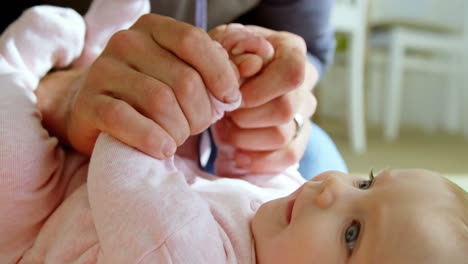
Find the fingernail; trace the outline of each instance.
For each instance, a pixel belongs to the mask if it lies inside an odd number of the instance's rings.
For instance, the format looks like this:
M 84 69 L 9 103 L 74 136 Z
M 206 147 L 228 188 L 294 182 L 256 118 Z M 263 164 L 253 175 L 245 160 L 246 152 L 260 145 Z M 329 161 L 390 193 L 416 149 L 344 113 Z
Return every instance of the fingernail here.
M 234 55 L 238 55 L 242 53 L 244 51 L 239 47 L 237 46 L 235 47 L 231 50 L 232 55 L 233 54 Z
M 176 151 L 176 147 L 174 143 L 170 140 L 166 140 L 166 141 L 167 142 L 163 143 L 163 147 L 162 149 L 163 153 L 166 157 L 170 157 L 170 156 L 174 155 L 175 151 Z
M 237 165 L 244 168 L 249 167 L 252 161 L 251 160 L 250 156 L 247 155 L 242 153 L 238 153 L 236 157 L 236 161 Z

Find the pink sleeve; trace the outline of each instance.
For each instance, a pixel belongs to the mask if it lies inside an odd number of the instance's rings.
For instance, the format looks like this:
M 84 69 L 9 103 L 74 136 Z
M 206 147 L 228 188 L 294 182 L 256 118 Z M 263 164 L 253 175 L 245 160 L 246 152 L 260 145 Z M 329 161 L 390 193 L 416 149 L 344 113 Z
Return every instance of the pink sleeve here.
M 122 143 L 106 134 L 100 134 L 92 154 L 88 174 L 88 190 L 90 203 L 105 263 L 222 263 L 225 257 L 223 245 L 223 239 L 217 223 L 212 215 L 208 204 L 195 192 L 188 185 L 185 175 L 175 167 L 173 157 L 166 160 L 158 160 L 146 155 L 139 151 Z M 231 104 L 224 104 L 211 96 L 213 122 L 221 118 L 225 111 L 233 110 L 240 105 L 240 100 Z M 160 253 L 168 248 L 171 252 L 170 256 L 171 262 L 166 259 L 169 255 Z M 189 257 L 189 262 L 181 261 Z M 208 247 L 211 253 L 205 254 Z
M 40 78 L 55 66 L 62 67 L 69 64 L 80 54 L 83 44 L 84 24 L 80 16 L 72 10 L 52 7 L 38 6 L 27 11 L 4 32 L 0 38 L 0 231 L 0 263 L 14 263 L 31 244 L 44 221 L 61 201 L 68 179 L 62 177 L 65 154 L 59 147 L 56 139 L 50 137 L 41 124 L 41 115 L 35 107 L 36 98 L 34 92 Z
M 89 10 L 88 11 L 85 16 L 86 28 L 86 38 L 83 53 L 79 59 L 73 63 L 76 66 L 86 66 L 92 63 L 103 50 L 112 35 L 120 30 L 129 28 L 142 15 L 149 12 L 150 8 L 150 4 L 148 0 L 93 0 Z
M 90 163 L 88 178 L 88 190 L 91 209 L 95 220 L 95 225 L 103 254 L 103 263 L 199 263 L 203 260 L 211 260 L 203 263 L 222 263 L 223 249 L 223 241 L 219 235 L 218 226 L 210 211 L 208 204 L 196 193 L 189 187 L 183 174 L 174 167 L 173 158 L 163 161 L 157 160 L 146 155 L 139 151 L 128 146 L 105 134 L 101 134 L 98 139 Z M 196 257 L 190 262 L 177 262 L 178 254 L 183 252 L 184 255 Z M 222 252 L 222 255 L 213 253 L 209 259 L 204 258 L 203 253 L 207 247 L 214 252 Z M 165 250 L 171 253 L 164 254 Z M 194 254 L 200 254 L 197 258 Z

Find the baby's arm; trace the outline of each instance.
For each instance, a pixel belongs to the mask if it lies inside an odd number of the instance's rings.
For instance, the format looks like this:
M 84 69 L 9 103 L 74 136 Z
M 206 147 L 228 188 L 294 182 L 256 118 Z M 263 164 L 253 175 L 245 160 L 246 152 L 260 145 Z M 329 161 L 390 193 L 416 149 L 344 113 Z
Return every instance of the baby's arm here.
M 91 158 L 88 177 L 88 190 L 90 203 L 102 253 L 102 259 L 104 263 L 221 263 L 225 260 L 222 236 L 217 223 L 211 213 L 209 206 L 188 184 L 184 174 L 175 167 L 172 158 L 165 160 L 158 160 L 120 142 L 106 134 L 101 134 L 97 141 Z
M 72 10 L 52 7 L 36 7 L 27 11 L 0 36 L 0 178 L 0 263 L 15 263 L 26 249 L 30 247 L 45 220 L 62 201 L 68 179 L 63 175 L 65 154 L 58 144 L 57 139 L 51 137 L 41 124 L 41 115 L 35 105 L 36 98 L 34 93 L 40 78 L 55 66 L 62 67 L 71 63 L 81 53 L 84 37 L 84 24 L 80 16 Z

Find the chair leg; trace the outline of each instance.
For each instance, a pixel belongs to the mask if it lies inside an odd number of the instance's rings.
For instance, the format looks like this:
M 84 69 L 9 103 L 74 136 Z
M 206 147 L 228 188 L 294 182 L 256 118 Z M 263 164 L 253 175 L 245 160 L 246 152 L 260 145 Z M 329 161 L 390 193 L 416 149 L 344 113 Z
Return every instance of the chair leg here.
M 349 74 L 350 82 L 348 94 L 349 99 L 348 121 L 349 136 L 351 140 L 352 149 L 356 153 L 361 153 L 365 151 L 366 147 L 365 115 L 364 106 L 364 87 L 363 83 L 364 73 L 364 51 L 365 47 L 364 36 L 364 32 L 362 32 L 351 35 L 351 44 L 349 56 L 350 69 Z
M 465 50 L 465 51 L 462 57 L 462 74 L 460 75 L 461 83 L 460 92 L 461 94 L 460 99 L 461 97 L 461 102 L 459 101 L 460 105 L 461 113 L 460 112 L 462 118 L 461 119 L 463 130 L 464 135 L 466 140 L 468 140 L 468 85 L 468 76 L 465 75 L 466 72 L 468 72 L 468 51 Z M 467 25 L 468 23 L 468 18 L 466 18 L 467 20 Z M 467 33 L 465 34 L 468 34 L 468 30 L 467 28 Z M 468 43 L 468 38 L 467 41 Z
M 401 99 L 402 77 L 404 69 L 403 63 L 405 50 L 398 30 L 397 29 L 390 32 L 392 33 L 388 59 L 389 67 L 388 65 L 387 86 L 387 101 L 384 124 L 384 135 L 387 140 L 392 141 L 397 138 L 399 131 Z
M 384 69 L 381 56 L 377 51 L 371 51 L 371 54 L 369 54 L 367 77 L 368 77 L 368 82 L 367 105 L 367 115 L 369 121 L 375 124 L 380 123 L 382 119 L 382 101 L 382 93 L 383 73 Z
M 461 103 L 459 100 L 461 112 L 461 122 L 465 139 L 468 140 L 468 89 L 468 79 L 466 76 L 462 76 L 462 85 L 460 90 L 461 94 L 460 99 L 461 97 Z M 467 68 L 465 64 L 465 69 L 468 70 L 468 66 Z
M 444 127 L 447 132 L 451 134 L 455 134 L 460 128 L 461 113 L 460 109 L 461 109 L 460 101 L 462 81 L 462 76 L 460 76 L 460 68 L 461 62 L 456 57 L 452 57 L 450 62 L 451 64 L 451 71 L 452 73 L 448 75 L 448 86 L 446 102 L 446 114 L 444 122 Z

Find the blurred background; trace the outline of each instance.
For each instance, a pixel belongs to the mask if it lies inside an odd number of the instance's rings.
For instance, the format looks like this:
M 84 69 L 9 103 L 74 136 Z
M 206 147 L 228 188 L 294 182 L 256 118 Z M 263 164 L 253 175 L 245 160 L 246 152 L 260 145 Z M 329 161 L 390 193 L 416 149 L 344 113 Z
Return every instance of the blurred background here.
M 421 167 L 438 171 L 468 189 L 468 9 L 468 0 L 336 0 L 332 17 L 337 43 L 337 50 L 334 63 L 315 91 L 319 104 L 314 120 L 329 133 L 342 153 L 352 173 L 367 174 L 370 169 L 378 170 L 388 167 Z

